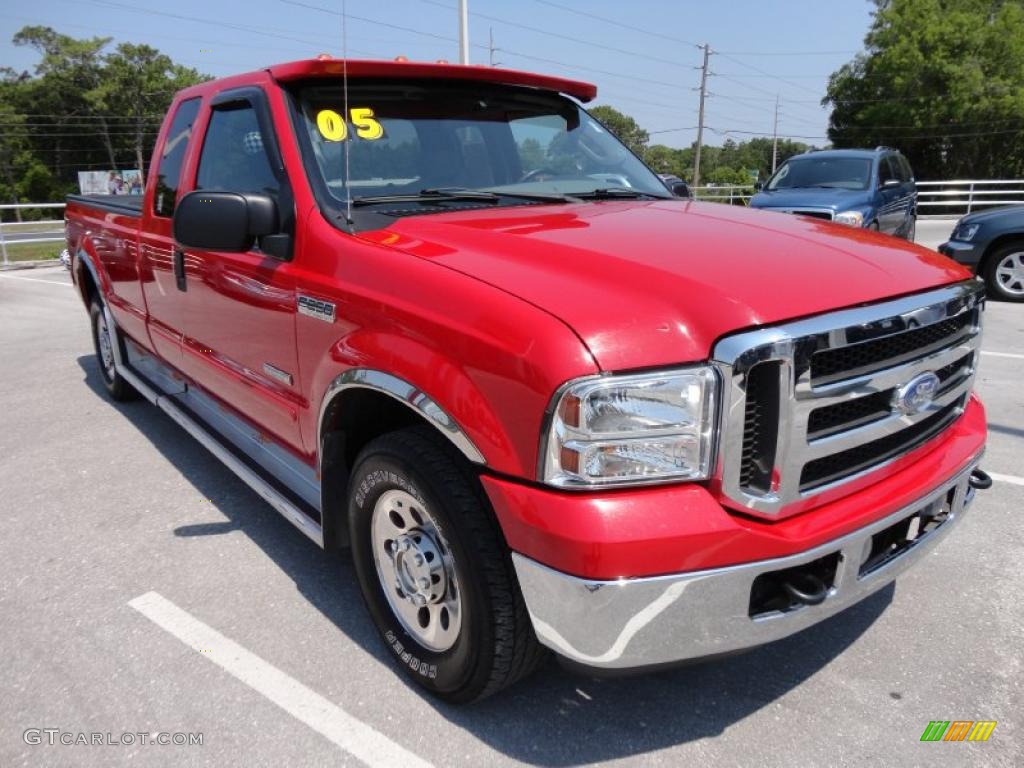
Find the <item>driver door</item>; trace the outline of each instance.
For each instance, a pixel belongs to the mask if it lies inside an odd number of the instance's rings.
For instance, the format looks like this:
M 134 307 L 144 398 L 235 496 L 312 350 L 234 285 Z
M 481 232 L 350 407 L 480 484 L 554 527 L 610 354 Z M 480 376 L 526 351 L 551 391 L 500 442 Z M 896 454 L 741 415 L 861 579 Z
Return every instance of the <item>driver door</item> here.
M 182 370 L 201 386 L 295 451 L 302 451 L 297 415 L 302 404 L 295 339 L 296 296 L 294 274 L 290 262 L 259 251 L 257 246 L 245 253 L 186 249 L 178 256 L 184 261 L 185 289 L 180 295 L 184 309 L 182 352 Z M 195 189 L 268 194 L 276 200 L 283 231 L 294 235 L 294 204 L 278 147 L 265 94 L 260 88 L 250 87 L 224 92 L 213 99 L 195 175 Z

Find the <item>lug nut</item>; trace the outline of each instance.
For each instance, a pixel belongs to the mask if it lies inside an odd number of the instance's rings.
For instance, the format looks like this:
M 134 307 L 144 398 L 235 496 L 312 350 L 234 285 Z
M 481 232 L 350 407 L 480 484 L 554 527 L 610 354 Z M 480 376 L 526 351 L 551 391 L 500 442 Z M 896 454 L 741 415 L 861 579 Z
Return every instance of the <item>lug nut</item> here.
M 414 562 L 416 566 L 422 566 L 424 563 L 424 559 L 422 555 L 417 553 L 414 557 Z
M 426 590 L 430 588 L 431 584 L 430 579 L 424 577 L 424 578 L 419 579 L 419 585 L 421 589 Z
M 400 542 L 400 547 L 401 551 L 406 552 L 412 547 L 408 539 L 402 539 Z
M 412 599 L 414 604 L 418 606 L 422 606 L 426 604 L 426 598 L 421 594 L 416 594 L 412 595 Z

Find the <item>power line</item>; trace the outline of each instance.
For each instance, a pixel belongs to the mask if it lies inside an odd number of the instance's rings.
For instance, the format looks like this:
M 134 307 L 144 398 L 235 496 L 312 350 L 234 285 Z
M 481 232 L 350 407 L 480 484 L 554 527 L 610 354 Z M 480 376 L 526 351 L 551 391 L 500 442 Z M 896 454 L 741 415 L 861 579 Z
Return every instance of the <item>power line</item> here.
M 763 70 L 746 63 L 739 59 L 725 54 L 720 55 L 724 58 L 746 68 L 780 82 L 786 83 L 792 86 L 808 92 L 817 93 L 813 90 L 805 86 L 782 77 L 776 76 Z
M 697 48 L 702 47 L 698 43 L 686 40 L 630 25 L 622 21 L 601 16 L 588 11 L 583 11 L 548 0 L 534 0 L 535 2 L 562 10 L 588 19 L 602 22 L 620 29 L 626 29 L 654 37 Z
M 629 50 L 592 42 L 581 38 L 558 33 L 487 14 L 471 11 L 468 15 L 524 30 L 581 45 L 585 45 L 607 51 L 623 54 L 631 57 L 645 59 L 675 67 L 690 68 L 686 64 L 681 64 L 677 61 Z M 453 7 L 439 0 L 419 0 L 420 2 L 452 10 Z

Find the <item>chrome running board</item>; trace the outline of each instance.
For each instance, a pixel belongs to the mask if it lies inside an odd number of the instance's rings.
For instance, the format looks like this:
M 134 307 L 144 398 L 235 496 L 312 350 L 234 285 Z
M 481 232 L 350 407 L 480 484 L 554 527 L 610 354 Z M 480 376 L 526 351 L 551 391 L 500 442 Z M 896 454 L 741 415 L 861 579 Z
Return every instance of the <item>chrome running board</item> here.
M 262 498 L 320 547 L 324 547 L 322 527 L 296 504 L 275 488 L 258 472 L 239 458 L 229 445 L 194 419 L 175 402 L 174 395 L 161 391 L 137 373 L 122 357 L 120 344 L 115 340 L 113 347 L 116 371 L 145 398 L 159 407 L 224 464 Z M 108 308 L 104 306 L 108 327 L 114 329 L 126 346 L 134 343 L 120 334 Z M 183 385 L 180 393 L 184 394 L 188 387 Z M 321 507 L 317 503 L 314 507 L 318 513 Z

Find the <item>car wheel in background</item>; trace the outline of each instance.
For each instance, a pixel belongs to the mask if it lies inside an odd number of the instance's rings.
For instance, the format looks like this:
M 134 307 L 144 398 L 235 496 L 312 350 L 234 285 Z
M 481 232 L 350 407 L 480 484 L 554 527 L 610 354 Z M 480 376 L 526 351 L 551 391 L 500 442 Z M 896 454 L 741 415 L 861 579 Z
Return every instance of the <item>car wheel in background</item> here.
M 120 375 L 115 366 L 114 345 L 120 343 L 115 328 L 110 327 L 102 305 L 97 299 L 90 304 L 90 319 L 95 351 L 103 384 L 112 399 L 119 402 L 136 399 L 138 394 L 131 384 Z
M 474 470 L 449 443 L 425 426 L 389 433 L 370 442 L 358 455 L 349 484 L 349 530 L 355 572 L 370 615 L 396 662 L 420 686 L 451 703 L 469 702 L 490 695 L 533 671 L 546 654 L 535 637 L 505 541 Z
M 994 297 L 1010 301 L 1020 302 L 1024 301 L 1024 241 L 1016 241 L 1002 246 L 995 250 L 987 260 L 982 275 L 990 295 Z
M 905 236 L 908 242 L 915 242 L 916 234 L 916 216 L 911 216 L 908 223 L 906 232 Z

